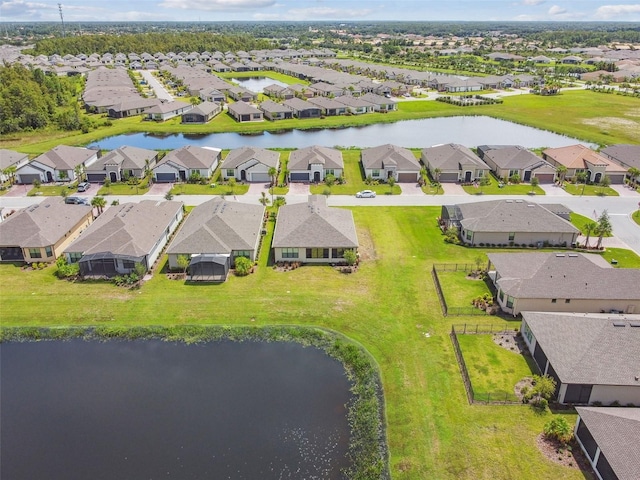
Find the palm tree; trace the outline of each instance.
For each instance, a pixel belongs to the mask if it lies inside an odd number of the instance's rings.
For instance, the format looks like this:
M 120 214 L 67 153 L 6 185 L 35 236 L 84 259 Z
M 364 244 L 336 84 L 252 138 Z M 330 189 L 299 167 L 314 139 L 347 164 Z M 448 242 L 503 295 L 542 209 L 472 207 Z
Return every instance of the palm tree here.
M 440 173 L 441 175 L 442 171 L 440 168 L 435 168 L 433 171 L 434 176 L 434 180 L 438 183 L 439 183 Z
M 596 248 L 599 249 L 602 247 L 602 240 L 604 236 L 610 236 L 612 232 L 612 226 L 608 214 L 607 210 L 604 210 L 598 219 L 596 231 L 598 235 L 598 240 Z
M 3 174 L 8 177 L 10 186 L 11 185 L 13 185 L 15 181 L 15 174 L 17 170 L 16 166 L 15 165 L 11 165 L 3 170 L 2 171 Z
M 598 225 L 596 222 L 590 221 L 585 224 L 582 229 L 582 234 L 585 235 L 585 248 L 589 248 L 589 241 L 590 237 L 597 229 Z
M 106 205 L 106 201 L 103 197 L 99 196 L 95 196 L 91 201 L 91 206 L 96 207 L 98 211 L 98 215 L 99 215 L 104 212 L 103 211 Z
M 635 167 L 631 167 L 627 172 L 630 178 L 630 183 L 633 189 L 635 190 L 638 180 L 640 176 L 640 168 Z
M 564 165 L 559 165 L 556 169 L 558 176 L 558 181 L 561 186 L 563 185 L 567 172 L 567 167 Z
M 259 202 L 263 205 L 265 206 L 269 204 L 270 203 L 270 199 L 266 196 L 266 192 L 262 191 L 261 192 L 261 197 L 259 198 Z
M 83 179 L 83 169 L 82 165 L 78 164 L 74 169 L 75 176 L 77 177 L 78 182 L 81 182 Z
M 271 183 L 272 187 L 276 183 L 277 169 L 274 167 L 270 167 L 268 170 L 268 174 L 271 178 Z

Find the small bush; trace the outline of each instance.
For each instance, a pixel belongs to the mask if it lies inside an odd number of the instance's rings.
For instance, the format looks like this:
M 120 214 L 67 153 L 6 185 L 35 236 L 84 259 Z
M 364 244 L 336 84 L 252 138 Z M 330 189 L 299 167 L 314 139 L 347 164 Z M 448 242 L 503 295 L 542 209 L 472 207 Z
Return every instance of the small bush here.
M 237 257 L 235 260 L 235 272 L 237 276 L 245 276 L 251 273 L 252 266 L 252 262 L 248 258 L 244 257 Z
M 545 424 L 544 428 L 544 432 L 547 437 L 554 439 L 558 441 L 564 445 L 568 444 L 573 438 L 573 430 L 564 417 L 555 417 Z

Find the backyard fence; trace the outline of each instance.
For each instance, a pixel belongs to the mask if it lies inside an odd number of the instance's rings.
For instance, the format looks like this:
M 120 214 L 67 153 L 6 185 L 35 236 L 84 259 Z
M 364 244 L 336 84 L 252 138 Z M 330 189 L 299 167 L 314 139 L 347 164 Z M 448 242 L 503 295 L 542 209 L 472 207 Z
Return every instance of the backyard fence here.
M 483 334 L 504 333 L 512 331 L 513 327 L 507 324 L 500 325 L 499 327 L 492 325 L 488 326 L 484 325 L 470 325 L 465 324 L 457 326 L 462 331 L 457 331 L 455 325 L 452 325 L 450 336 L 453 345 L 456 358 L 459 366 L 468 400 L 470 404 L 501 405 L 514 405 L 523 403 L 513 393 L 505 392 L 498 392 L 476 393 L 474 390 L 462 352 L 459 344 L 457 336 L 463 334 Z
M 507 333 L 516 331 L 519 331 L 519 324 L 516 325 L 507 323 L 503 323 L 496 325 L 492 324 L 488 325 L 484 324 L 452 324 L 452 332 L 458 334 L 488 334 Z
M 438 275 L 438 271 L 447 272 L 456 272 L 460 271 L 469 273 L 478 271 L 478 265 L 467 263 L 462 264 L 454 263 L 449 264 L 432 264 L 432 276 L 442 311 L 443 316 L 483 316 L 488 315 L 486 311 L 471 305 L 463 306 L 449 306 L 446 301 L 443 289 Z M 494 298 L 496 294 L 495 288 L 491 282 L 488 282 L 487 285 Z
M 441 286 L 438 276 L 435 263 L 432 268 L 432 276 L 438 297 L 442 310 L 443 316 L 448 316 L 448 310 L 447 306 Z
M 477 264 L 463 263 L 465 264 L 451 263 L 446 264 L 433 264 L 433 268 L 442 271 L 459 271 L 472 272 L 481 269 L 483 265 L 478 266 Z

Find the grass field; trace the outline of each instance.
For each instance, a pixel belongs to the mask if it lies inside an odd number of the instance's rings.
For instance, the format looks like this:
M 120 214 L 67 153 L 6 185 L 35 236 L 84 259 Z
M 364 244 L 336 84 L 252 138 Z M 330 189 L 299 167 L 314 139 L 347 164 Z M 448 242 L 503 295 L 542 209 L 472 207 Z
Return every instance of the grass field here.
M 593 219 L 576 213 L 572 211 L 570 215 L 570 220 L 572 224 L 582 232 L 584 232 L 584 226 L 588 223 L 597 223 L 597 219 Z M 594 236 L 598 237 L 593 232 L 591 235 L 592 239 Z M 605 235 L 605 237 L 610 237 L 613 235 Z M 590 241 L 591 244 L 591 238 Z
M 162 325 L 195 324 L 250 325 L 287 324 L 318 325 L 339 331 L 364 345 L 380 365 L 385 394 L 391 471 L 394 479 L 526 479 L 558 478 L 576 480 L 585 478 L 582 473 L 550 463 L 539 452 L 534 441 L 552 414 L 537 415 L 527 406 L 488 406 L 468 404 L 448 333 L 453 323 L 490 323 L 495 317 L 442 317 L 429 270 L 432 264 L 452 261 L 473 263 L 482 250 L 446 244 L 434 221 L 440 207 L 375 208 L 353 208 L 361 246 L 362 263 L 357 274 L 345 275 L 327 266 L 305 267 L 286 272 L 278 272 L 267 265 L 268 250 L 261 251 L 257 273 L 241 278 L 232 277 L 222 285 L 188 285 L 157 274 L 139 290 L 130 291 L 99 282 L 75 283 L 57 280 L 52 267 L 39 271 L 28 271 L 12 265 L 0 265 L 0 318 L 2 326 L 23 325 Z M 269 245 L 274 223 L 269 222 L 265 244 Z M 575 422 L 575 415 L 568 414 L 568 421 Z
M 467 279 L 467 272 L 461 271 L 438 271 L 438 276 L 445 299 L 448 307 L 472 307 L 472 300 L 487 293 L 491 293 L 487 285 L 484 280 Z
M 137 185 L 131 185 L 125 182 L 110 183 L 109 187 L 101 186 L 98 191 L 96 195 L 143 195 L 149 191 L 148 181 L 144 181 Z
M 640 225 L 640 210 L 636 210 L 632 215 L 632 218 L 635 223 L 639 225 Z
M 614 266 L 618 268 L 640 268 L 640 257 L 636 253 L 632 251 L 627 249 L 615 248 L 610 247 L 605 250 L 602 255 L 609 263 L 615 259 L 617 263 Z
M 583 196 L 619 196 L 617 191 L 609 187 L 604 187 L 596 185 L 574 184 L 566 183 L 563 188 L 569 193 L 573 195 Z
M 516 352 L 510 351 L 496 344 L 489 333 L 479 335 L 458 335 L 458 341 L 465 361 L 476 398 L 487 398 L 488 393 L 502 399 L 506 398 L 510 401 L 517 401 L 514 391 L 515 385 L 525 377 L 531 377 L 534 371 L 524 356 Z
M 500 183 L 492 173 L 489 178 L 490 180 L 490 184 L 485 186 L 463 186 L 464 191 L 471 195 L 478 195 L 482 194 L 491 195 L 545 195 L 544 190 L 538 186 L 532 188 L 531 184 L 504 184 L 500 188 Z

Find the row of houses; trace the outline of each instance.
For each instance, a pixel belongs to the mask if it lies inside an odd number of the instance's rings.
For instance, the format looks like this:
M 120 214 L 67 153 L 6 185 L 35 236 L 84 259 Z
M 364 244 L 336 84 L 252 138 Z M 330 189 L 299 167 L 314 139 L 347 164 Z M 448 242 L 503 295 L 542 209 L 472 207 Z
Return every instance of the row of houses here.
M 78 263 L 82 277 L 100 278 L 128 274 L 136 270 L 136 265 L 140 264 L 149 271 L 167 246 L 169 269 L 174 270 L 184 268 L 179 259 L 184 256 L 189 260 L 187 271 L 191 281 L 225 281 L 238 256 L 256 261 L 261 238 L 264 234 L 265 206 L 248 204 L 216 197 L 194 208 L 182 225 L 184 206 L 182 202 L 145 200 L 138 203 L 128 203 L 109 207 L 94 220 L 91 207 L 86 205 L 69 205 L 59 198 L 53 197 L 10 216 L 0 224 L 0 261 L 23 262 L 51 262 L 63 255 L 69 263 Z M 325 196 L 310 196 L 307 203 L 287 205 L 279 209 L 272 245 L 275 261 L 280 262 L 323 263 L 343 263 L 345 250 L 357 251 L 358 239 L 351 211 L 327 207 Z

